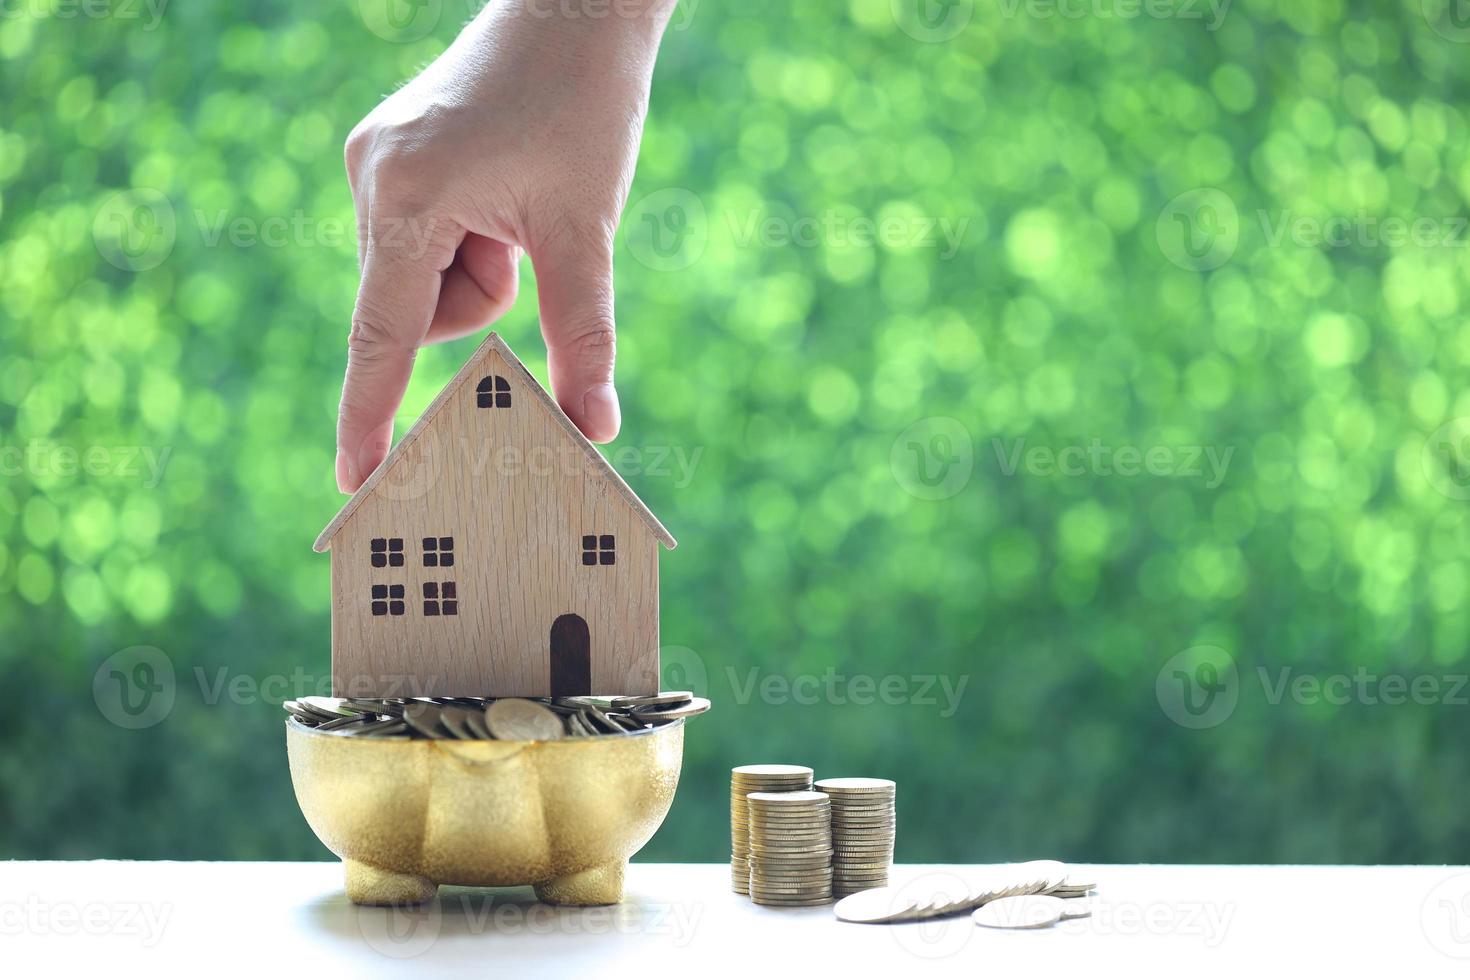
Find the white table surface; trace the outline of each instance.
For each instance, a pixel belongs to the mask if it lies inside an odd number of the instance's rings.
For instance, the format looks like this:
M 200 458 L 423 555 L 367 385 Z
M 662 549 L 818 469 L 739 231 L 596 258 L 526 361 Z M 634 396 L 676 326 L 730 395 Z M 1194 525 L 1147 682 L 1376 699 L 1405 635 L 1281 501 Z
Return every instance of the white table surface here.
M 777 980 L 795 969 L 830 972 L 841 963 L 847 976 L 1085 976 L 1233 977 L 1248 969 L 1260 976 L 1465 977 L 1470 971 L 1470 867 L 1073 866 L 1098 884 L 1091 917 L 1037 932 L 983 931 L 964 918 L 898 926 L 842 924 L 829 909 L 762 909 L 728 890 L 728 865 L 632 865 L 625 903 L 607 909 L 562 909 L 536 904 L 529 889 L 442 889 L 438 902 L 419 912 L 354 907 L 343 897 L 339 864 L 106 862 L 11 862 L 0 865 L 0 943 L 10 976 L 302 975 L 321 969 L 362 969 L 365 976 L 635 977 L 684 975 L 685 970 Z M 923 880 L 939 884 L 979 873 L 980 866 L 899 866 L 893 883 Z

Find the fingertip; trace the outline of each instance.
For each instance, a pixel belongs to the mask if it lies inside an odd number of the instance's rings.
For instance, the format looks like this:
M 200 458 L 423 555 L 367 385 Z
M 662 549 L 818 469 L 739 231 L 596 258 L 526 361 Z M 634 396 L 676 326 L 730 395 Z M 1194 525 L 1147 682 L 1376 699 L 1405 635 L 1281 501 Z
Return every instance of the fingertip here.
M 384 437 L 375 435 L 366 440 L 356 459 L 356 481 L 353 489 L 353 493 L 358 489 L 386 458 L 391 439 L 391 435 Z
M 340 492 L 348 494 L 354 493 L 360 484 L 360 480 L 357 480 L 353 471 L 348 454 L 340 448 L 336 452 L 335 467 L 336 482 Z
M 609 383 L 599 383 L 588 388 L 583 396 L 580 417 L 576 421 L 587 438 L 596 443 L 610 442 L 616 437 L 620 429 L 621 417 L 619 400 L 614 386 Z

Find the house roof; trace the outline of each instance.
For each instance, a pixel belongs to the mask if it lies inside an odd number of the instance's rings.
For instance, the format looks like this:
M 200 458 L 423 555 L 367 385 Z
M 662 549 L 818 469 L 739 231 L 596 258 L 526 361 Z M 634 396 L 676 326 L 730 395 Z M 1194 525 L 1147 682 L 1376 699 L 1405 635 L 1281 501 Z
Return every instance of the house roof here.
M 488 351 L 493 350 L 501 355 L 521 378 L 536 400 L 562 428 L 592 464 L 592 470 L 614 489 L 666 547 L 672 550 L 678 542 L 626 483 L 607 460 L 581 432 L 496 332 L 492 332 L 405 434 L 318 536 L 313 547 L 316 552 L 328 551 L 331 540 L 364 501 L 370 497 L 394 460 L 416 441 L 420 434 L 433 424 L 437 415 L 455 391 L 477 374 L 476 368 Z

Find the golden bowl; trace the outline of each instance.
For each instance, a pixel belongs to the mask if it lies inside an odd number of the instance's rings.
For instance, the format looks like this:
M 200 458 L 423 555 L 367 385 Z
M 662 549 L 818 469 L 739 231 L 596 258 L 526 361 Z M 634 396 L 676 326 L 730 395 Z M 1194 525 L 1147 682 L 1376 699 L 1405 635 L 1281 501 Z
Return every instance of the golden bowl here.
M 684 720 L 627 735 L 530 742 L 377 739 L 320 732 L 287 718 L 287 748 L 294 789 L 304 817 L 321 841 L 344 861 L 347 897 L 358 905 L 418 904 L 433 898 L 440 884 L 483 886 L 532 884 L 540 901 L 570 905 L 600 905 L 620 902 L 627 861 L 657 832 L 673 800 L 682 761 Z

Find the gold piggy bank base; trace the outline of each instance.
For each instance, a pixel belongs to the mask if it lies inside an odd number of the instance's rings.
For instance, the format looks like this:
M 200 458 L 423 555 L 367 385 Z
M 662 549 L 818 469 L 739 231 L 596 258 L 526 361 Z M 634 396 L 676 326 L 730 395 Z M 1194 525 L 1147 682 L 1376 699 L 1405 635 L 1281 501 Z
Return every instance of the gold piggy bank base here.
M 600 905 L 621 902 L 626 863 L 655 833 L 671 806 L 681 768 L 684 726 L 682 719 L 636 734 L 539 742 L 378 739 L 315 731 L 288 719 L 287 748 L 293 784 L 302 812 L 319 839 L 344 861 L 347 897 L 358 905 L 420 904 L 432 898 L 441 884 L 477 886 L 533 885 L 540 901 L 566 905 Z

